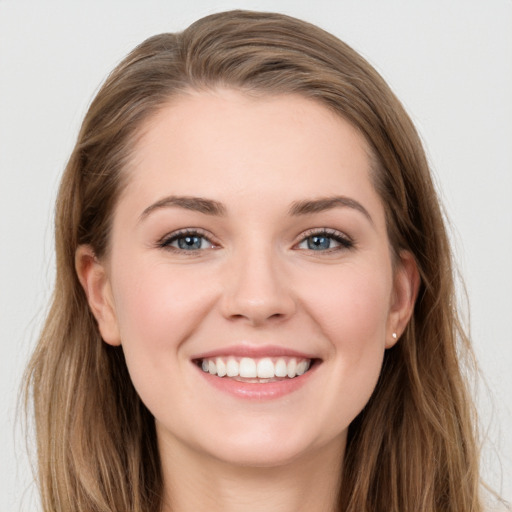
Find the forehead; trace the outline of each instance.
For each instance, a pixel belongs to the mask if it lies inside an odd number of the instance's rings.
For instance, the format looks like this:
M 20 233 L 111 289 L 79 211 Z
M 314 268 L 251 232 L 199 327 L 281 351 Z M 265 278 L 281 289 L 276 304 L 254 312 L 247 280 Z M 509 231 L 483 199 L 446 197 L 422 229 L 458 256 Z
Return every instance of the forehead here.
M 209 91 L 191 91 L 174 98 L 147 121 L 135 146 L 132 159 L 128 169 L 128 189 L 136 190 L 140 200 L 147 194 L 179 194 L 209 197 L 213 194 L 217 200 L 226 201 L 234 194 L 245 196 L 257 194 L 269 198 L 279 196 L 284 200 L 296 200 L 298 196 L 329 196 L 335 194 L 361 194 L 366 187 L 366 194 L 376 194 L 371 182 L 371 161 L 370 150 L 364 137 L 349 123 L 318 102 L 299 95 L 260 95 L 256 97 L 235 90 L 220 89 Z M 147 197 L 147 201 L 156 199 Z

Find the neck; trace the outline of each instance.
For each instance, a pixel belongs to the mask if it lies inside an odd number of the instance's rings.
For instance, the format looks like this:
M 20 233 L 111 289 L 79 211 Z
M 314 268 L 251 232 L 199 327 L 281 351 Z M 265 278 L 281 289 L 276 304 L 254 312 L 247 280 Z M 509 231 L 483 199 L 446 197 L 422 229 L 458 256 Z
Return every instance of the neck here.
M 335 446 L 330 445 L 286 464 L 270 467 L 253 467 L 234 465 L 208 457 L 182 446 L 161 447 L 162 465 L 165 489 L 163 512 L 197 512 L 197 510 L 209 510 L 209 512 L 261 512 L 271 510 L 275 512 L 334 512 L 337 508 L 336 504 L 341 475 L 341 463 L 345 443 L 344 439 Z

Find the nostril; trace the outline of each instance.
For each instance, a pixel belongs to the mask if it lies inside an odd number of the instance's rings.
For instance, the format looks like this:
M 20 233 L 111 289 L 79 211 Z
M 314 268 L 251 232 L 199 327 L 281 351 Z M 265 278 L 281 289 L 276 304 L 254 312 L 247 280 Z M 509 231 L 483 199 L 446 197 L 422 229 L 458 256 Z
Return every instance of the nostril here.
M 296 307 L 292 298 L 283 294 L 273 294 L 269 293 L 267 296 L 259 299 L 245 297 L 241 294 L 235 294 L 229 297 L 224 298 L 222 309 L 225 317 L 232 320 L 245 320 L 253 324 L 259 324 L 267 322 L 272 322 L 281 321 L 291 316 L 295 311 Z
M 286 319 L 288 315 L 284 313 L 277 313 L 267 314 L 261 311 L 259 312 L 252 311 L 245 314 L 238 313 L 238 314 L 229 315 L 227 319 L 234 321 L 245 321 L 253 325 L 257 325 L 269 322 L 273 323 L 281 321 Z
M 285 315 L 282 313 L 275 313 L 269 317 L 269 320 L 276 319 L 280 319 L 284 317 Z

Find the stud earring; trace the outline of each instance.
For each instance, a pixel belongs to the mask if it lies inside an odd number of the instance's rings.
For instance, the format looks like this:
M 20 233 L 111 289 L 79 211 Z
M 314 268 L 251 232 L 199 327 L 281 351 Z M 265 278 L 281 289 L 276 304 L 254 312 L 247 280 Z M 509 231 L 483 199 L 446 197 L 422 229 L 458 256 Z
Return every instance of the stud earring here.
M 394 332 L 392 334 L 393 339 L 396 340 L 397 338 L 397 334 L 398 333 Z

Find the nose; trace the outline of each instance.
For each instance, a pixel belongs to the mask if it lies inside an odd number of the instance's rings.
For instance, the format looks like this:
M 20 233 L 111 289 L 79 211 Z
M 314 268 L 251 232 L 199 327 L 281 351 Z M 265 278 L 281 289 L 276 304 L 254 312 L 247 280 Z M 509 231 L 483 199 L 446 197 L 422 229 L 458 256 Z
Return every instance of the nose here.
M 278 256 L 271 254 L 271 251 L 260 251 L 247 254 L 248 251 L 239 255 L 235 260 L 230 262 L 226 281 L 225 279 L 222 301 L 222 311 L 224 316 L 231 320 L 244 320 L 252 325 L 257 326 L 270 322 L 282 321 L 292 316 L 296 310 L 296 303 L 292 291 L 292 283 Z

